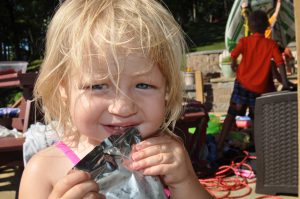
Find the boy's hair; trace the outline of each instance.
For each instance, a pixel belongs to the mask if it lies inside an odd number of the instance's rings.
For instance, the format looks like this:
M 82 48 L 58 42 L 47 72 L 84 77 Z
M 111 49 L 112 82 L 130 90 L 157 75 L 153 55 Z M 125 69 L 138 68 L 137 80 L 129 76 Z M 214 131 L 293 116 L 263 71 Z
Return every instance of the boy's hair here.
M 260 33 L 264 34 L 265 31 L 269 25 L 269 23 L 267 15 L 264 11 L 258 10 L 256 10 L 251 13 L 249 17 L 249 23 L 250 31 L 253 33 L 257 32 Z
M 185 54 L 186 45 L 181 29 L 167 9 L 155 0 L 66 0 L 57 11 L 52 20 L 49 26 L 46 39 L 46 48 L 45 57 L 34 90 L 36 100 L 41 103 L 45 116 L 46 121 L 49 122 L 54 120 L 59 121 L 59 128 L 65 129 L 67 127 L 72 125 L 70 114 L 68 107 L 69 103 L 68 99 L 64 99 L 59 91 L 62 85 L 69 94 L 71 85 L 73 86 L 87 77 L 94 75 L 96 71 L 100 71 L 103 66 L 99 66 L 99 70 L 92 65 L 92 61 L 98 60 L 98 62 L 105 63 L 106 56 L 112 56 L 118 66 L 118 55 L 132 53 L 141 53 L 157 65 L 166 79 L 167 90 L 166 97 L 166 120 L 162 127 L 166 127 L 177 120 L 181 112 L 182 102 L 182 88 L 183 86 L 180 73 L 180 66 L 182 62 L 182 58 Z M 75 74 L 80 77 L 74 81 L 73 76 Z

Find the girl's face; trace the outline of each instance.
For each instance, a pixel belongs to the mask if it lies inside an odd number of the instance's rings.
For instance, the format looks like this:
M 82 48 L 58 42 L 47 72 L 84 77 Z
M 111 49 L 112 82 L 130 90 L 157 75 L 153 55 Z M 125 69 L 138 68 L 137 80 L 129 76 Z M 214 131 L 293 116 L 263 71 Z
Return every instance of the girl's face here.
M 148 137 L 155 133 L 161 125 L 164 120 L 165 110 L 166 82 L 164 77 L 157 66 L 152 64 L 148 59 L 142 56 L 131 54 L 119 60 L 121 70 L 119 75 L 112 57 L 106 61 L 113 79 L 117 82 L 118 76 L 119 78 L 117 87 L 109 76 L 104 74 L 108 74 L 106 64 L 99 73 L 95 69 L 94 76 L 90 81 L 72 85 L 70 97 L 70 108 L 72 120 L 78 131 L 82 135 L 86 136 L 91 144 L 98 144 L 110 135 L 117 134 L 126 128 L 134 126 L 138 128 L 141 133 L 142 137 Z M 99 64 L 98 61 L 93 64 Z

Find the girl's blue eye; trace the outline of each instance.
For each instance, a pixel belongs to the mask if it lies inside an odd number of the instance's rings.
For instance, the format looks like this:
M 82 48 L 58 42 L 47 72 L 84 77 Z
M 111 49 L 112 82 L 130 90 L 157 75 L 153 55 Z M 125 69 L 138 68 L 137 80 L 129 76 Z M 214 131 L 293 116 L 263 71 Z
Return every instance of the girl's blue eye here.
M 154 87 L 150 85 L 145 83 L 140 83 L 136 85 L 136 88 L 143 89 L 149 89 Z
M 109 88 L 108 87 L 108 85 L 106 84 L 94 84 L 96 85 L 92 85 L 91 88 L 93 90 L 101 90 Z

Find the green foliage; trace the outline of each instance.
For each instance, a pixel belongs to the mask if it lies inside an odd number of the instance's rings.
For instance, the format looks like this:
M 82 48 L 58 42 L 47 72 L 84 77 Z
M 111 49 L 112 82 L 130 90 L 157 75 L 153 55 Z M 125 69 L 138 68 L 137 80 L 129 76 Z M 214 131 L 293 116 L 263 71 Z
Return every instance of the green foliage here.
M 29 63 L 29 64 L 27 68 L 27 72 L 29 72 L 38 71 L 41 65 L 43 60 L 38 59 L 36 60 L 35 60 Z
M 16 102 L 22 97 L 22 93 L 21 89 L 17 88 L 11 88 L 9 89 L 1 89 L 0 92 L 1 99 L 0 103 L 0 107 L 9 107 L 13 105 Z
M 29 61 L 43 58 L 46 31 L 50 20 L 56 8 L 61 0 L 0 0 L 0 44 L 0 60 L 22 60 Z M 230 9 L 234 1 L 235 0 L 207 0 L 203 1 L 195 0 L 161 0 L 168 7 L 187 35 L 190 41 L 189 46 L 194 49 L 197 46 L 204 46 L 209 45 L 215 42 L 219 42 L 224 39 L 225 23 Z
M 205 21 L 200 21 L 202 22 L 193 23 L 189 24 L 189 27 L 188 27 L 186 32 L 189 38 L 187 40 L 189 45 L 192 50 L 190 51 L 194 51 L 205 50 L 207 49 L 200 49 L 205 46 L 211 46 L 212 49 L 208 49 L 206 50 L 223 49 L 225 48 L 225 43 L 224 39 L 225 29 L 226 24 L 225 21 L 221 21 L 217 23 L 209 23 Z M 201 47 L 198 50 L 197 48 Z M 216 46 L 214 45 L 218 45 L 218 47 Z
M 2 44 L 0 47 L 0 60 L 31 60 L 42 57 L 44 48 L 44 43 L 46 30 L 51 17 L 55 9 L 58 4 L 58 0 L 53 1 L 45 0 L 2 0 L 0 3 L 0 43 Z

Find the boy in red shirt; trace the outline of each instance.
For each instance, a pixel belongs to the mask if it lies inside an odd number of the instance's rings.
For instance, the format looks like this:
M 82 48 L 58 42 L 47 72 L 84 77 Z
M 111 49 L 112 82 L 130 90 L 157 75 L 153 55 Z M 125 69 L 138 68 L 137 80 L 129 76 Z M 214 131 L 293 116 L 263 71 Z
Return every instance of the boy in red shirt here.
M 283 89 L 288 89 L 289 83 L 287 80 L 284 62 L 278 47 L 277 43 L 273 40 L 265 38 L 264 32 L 269 26 L 268 18 L 265 12 L 258 10 L 251 13 L 249 17 L 249 24 L 250 30 L 253 34 L 250 36 L 241 38 L 236 46 L 231 53 L 232 63 L 232 68 L 236 73 L 236 78 L 227 115 L 224 121 L 221 133 L 219 138 L 217 147 L 219 156 L 222 156 L 223 148 L 225 140 L 228 135 L 231 128 L 235 121 L 235 117 L 238 115 L 243 115 L 248 107 L 249 109 L 249 115 L 253 121 L 253 116 L 255 103 L 255 99 L 260 96 L 260 95 L 269 91 L 270 78 L 272 78 L 272 74 L 270 64 L 270 60 L 273 59 L 280 71 L 281 81 L 283 85 Z M 237 57 L 242 54 L 241 64 L 237 65 Z

